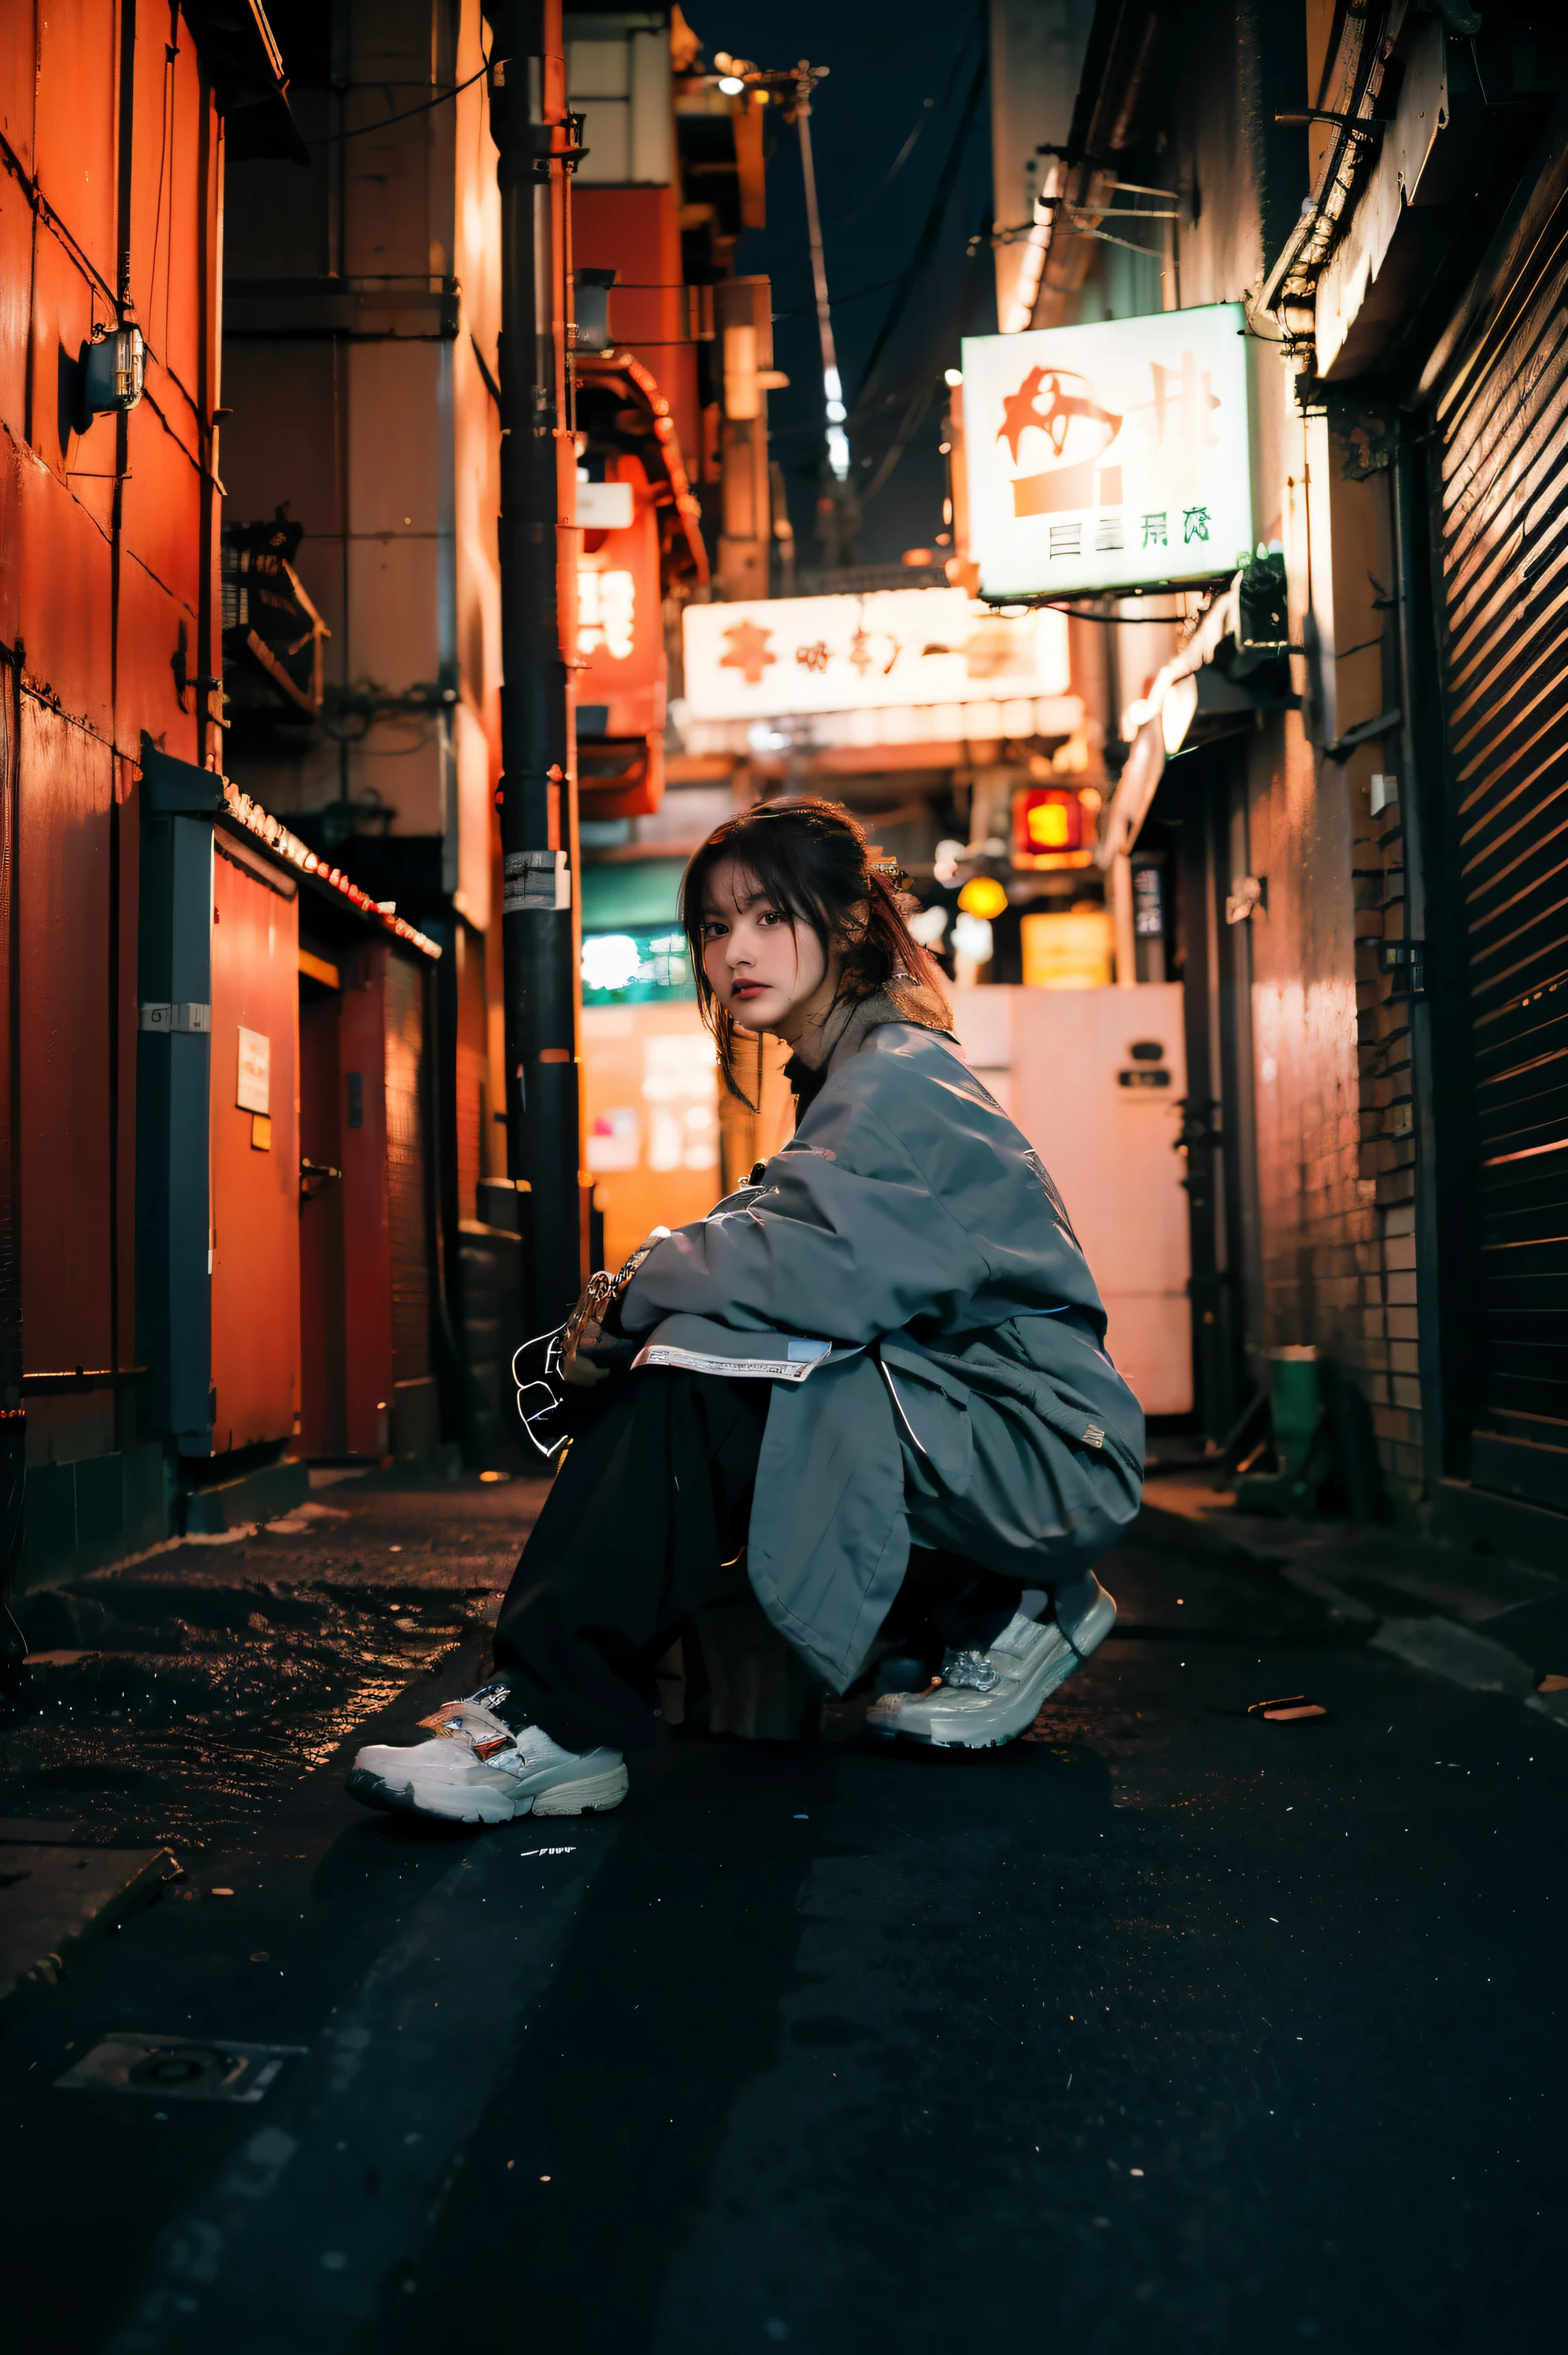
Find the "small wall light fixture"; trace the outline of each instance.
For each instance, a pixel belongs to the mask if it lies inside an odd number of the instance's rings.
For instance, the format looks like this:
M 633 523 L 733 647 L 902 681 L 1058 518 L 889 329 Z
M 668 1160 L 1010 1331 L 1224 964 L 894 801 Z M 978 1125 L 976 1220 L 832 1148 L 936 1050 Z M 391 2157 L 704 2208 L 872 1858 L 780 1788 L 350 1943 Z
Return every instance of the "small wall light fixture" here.
M 80 407 L 84 429 L 97 416 L 133 409 L 143 398 L 145 370 L 145 345 L 141 327 L 132 321 L 112 327 L 104 322 L 95 328 L 92 339 L 82 346 L 80 359 Z

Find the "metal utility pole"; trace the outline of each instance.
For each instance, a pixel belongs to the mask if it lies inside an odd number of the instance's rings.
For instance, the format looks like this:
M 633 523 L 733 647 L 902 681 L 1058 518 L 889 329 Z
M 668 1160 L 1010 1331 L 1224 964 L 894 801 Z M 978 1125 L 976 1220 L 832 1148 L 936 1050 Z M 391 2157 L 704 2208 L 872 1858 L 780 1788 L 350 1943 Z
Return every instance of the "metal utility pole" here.
M 795 122 L 798 133 L 824 384 L 827 453 L 817 506 L 818 531 L 829 570 L 852 559 L 859 526 L 859 501 L 849 481 L 851 454 L 847 431 L 847 410 L 836 354 L 810 131 L 811 98 L 815 86 L 831 71 L 802 59 L 794 69 L 763 69 L 736 59 L 727 62 L 731 78 L 721 81 L 719 88 L 734 94 L 743 87 L 763 91 L 776 99 L 785 120 Z
M 499 546 L 501 584 L 503 943 L 508 1175 L 530 1188 L 523 1219 L 528 1317 L 542 1330 L 565 1316 L 583 1281 L 581 1149 L 575 745 L 570 688 L 576 588 L 560 519 L 574 513 L 575 454 L 567 415 L 568 172 L 575 149 L 567 113 L 560 0 L 491 0 L 490 115 L 498 157 L 502 220 L 501 442 Z
M 810 123 L 812 88 L 831 69 L 800 59 L 793 74 L 793 113 L 798 130 L 824 385 L 827 457 L 818 504 L 819 532 L 828 570 L 843 564 L 852 552 L 856 531 L 854 492 L 849 488 L 850 451 L 847 430 L 847 410 L 837 360 L 815 175 Z
M 847 413 L 836 356 L 816 183 L 810 127 L 811 96 L 814 83 L 831 69 L 814 68 L 804 59 L 796 65 L 795 80 L 795 114 L 799 136 L 809 241 L 821 352 L 830 469 L 837 482 L 848 480 L 849 450 L 845 426 Z

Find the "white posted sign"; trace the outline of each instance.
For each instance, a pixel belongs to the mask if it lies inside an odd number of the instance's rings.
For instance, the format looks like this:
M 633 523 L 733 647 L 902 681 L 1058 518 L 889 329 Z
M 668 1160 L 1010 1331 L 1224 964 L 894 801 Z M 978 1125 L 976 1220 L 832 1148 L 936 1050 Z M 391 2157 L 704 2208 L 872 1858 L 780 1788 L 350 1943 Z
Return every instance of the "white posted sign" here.
M 1004 619 L 971 600 L 961 588 L 938 588 L 686 606 L 683 622 L 686 699 L 691 718 L 701 720 L 751 719 L 912 706 L 942 706 L 1066 695 L 1070 687 L 1066 618 L 1048 612 Z
M 1251 553 L 1253 538 L 1249 431 L 1247 346 L 1241 305 L 1221 304 L 1086 325 L 965 339 L 963 346 L 965 442 L 971 545 L 987 597 L 1122 591 L 1228 574 Z
M 270 1041 L 267 1036 L 240 1026 L 238 1031 L 238 1070 L 236 1103 L 240 1109 L 265 1115 L 270 1110 Z

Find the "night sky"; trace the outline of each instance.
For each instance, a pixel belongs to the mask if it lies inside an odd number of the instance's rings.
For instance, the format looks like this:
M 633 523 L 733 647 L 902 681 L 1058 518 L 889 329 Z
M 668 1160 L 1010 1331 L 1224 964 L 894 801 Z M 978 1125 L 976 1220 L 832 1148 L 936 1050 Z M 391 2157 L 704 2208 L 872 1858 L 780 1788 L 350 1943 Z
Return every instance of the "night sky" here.
M 707 51 L 724 50 L 764 67 L 786 67 L 804 56 L 832 69 L 813 101 L 812 132 L 838 361 L 849 412 L 854 480 L 871 485 L 900 433 L 909 435 L 903 453 L 865 508 L 859 551 L 864 563 L 893 562 L 910 546 L 931 546 L 941 527 L 945 471 L 939 452 L 943 368 L 957 363 L 960 335 L 996 331 L 992 257 L 985 246 L 966 261 L 965 243 L 991 217 L 988 87 L 985 76 L 985 7 L 971 0 L 943 7 L 933 0 L 802 0 L 787 8 L 753 0 L 688 0 L 685 14 Z M 821 372 L 796 133 L 776 122 L 768 176 L 768 227 L 743 239 L 735 261 L 741 272 L 766 272 L 773 281 L 776 366 L 791 377 L 791 389 L 769 397 L 772 453 L 786 472 L 800 566 L 820 564 L 814 521 L 822 423 Z M 896 305 L 899 311 L 868 383 L 866 368 Z M 931 207 L 944 190 L 948 200 L 933 235 Z M 916 126 L 919 133 L 900 170 L 887 176 Z M 925 253 L 907 288 L 898 282 L 923 248 Z

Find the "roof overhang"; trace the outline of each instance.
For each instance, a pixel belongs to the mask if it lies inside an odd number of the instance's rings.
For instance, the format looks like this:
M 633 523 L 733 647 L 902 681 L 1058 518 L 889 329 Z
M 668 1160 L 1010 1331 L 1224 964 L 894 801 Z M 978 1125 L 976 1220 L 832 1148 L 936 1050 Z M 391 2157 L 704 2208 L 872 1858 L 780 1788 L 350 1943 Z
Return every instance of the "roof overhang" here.
M 261 0 L 181 0 L 181 6 L 225 123 L 225 144 L 230 161 L 286 160 L 304 165 L 313 161 L 287 103 L 287 75 Z
M 166 753 L 144 738 L 142 767 L 145 810 L 150 816 L 206 815 L 344 910 L 352 910 L 372 928 L 433 960 L 441 956 L 440 945 L 397 914 L 385 911 L 338 868 L 324 859 L 227 777 Z
M 579 389 L 593 386 L 618 390 L 627 407 L 643 410 L 648 417 L 655 459 L 651 480 L 662 474 L 661 522 L 673 527 L 661 529 L 662 559 L 667 580 L 689 577 L 701 587 L 709 578 L 709 559 L 701 531 L 701 509 L 686 470 L 671 408 L 652 372 L 632 355 L 615 350 L 601 355 L 578 351 L 572 360 Z

